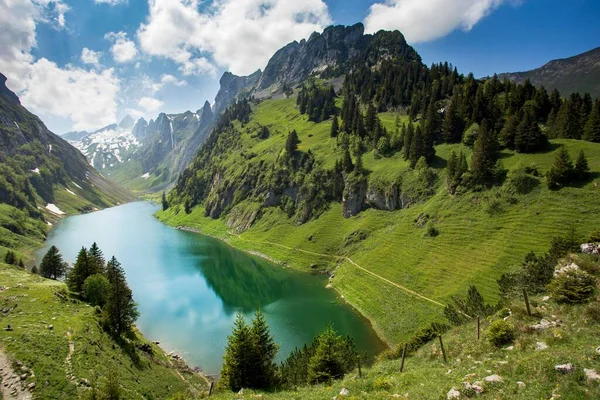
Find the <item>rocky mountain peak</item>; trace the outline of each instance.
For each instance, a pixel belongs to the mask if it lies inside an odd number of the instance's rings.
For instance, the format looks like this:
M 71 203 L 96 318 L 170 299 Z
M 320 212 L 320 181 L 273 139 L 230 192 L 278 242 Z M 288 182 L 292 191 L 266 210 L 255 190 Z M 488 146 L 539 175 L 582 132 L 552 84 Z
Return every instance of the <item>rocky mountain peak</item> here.
M 147 121 L 143 118 L 140 118 L 136 123 L 132 129 L 132 133 L 136 138 L 141 139 L 145 137 L 148 131 L 148 125 Z
M 212 110 L 215 115 L 219 115 L 237 95 L 241 90 L 254 85 L 261 75 L 261 70 L 259 70 L 248 76 L 237 76 L 229 72 L 225 72 L 220 79 L 220 88 L 215 98 L 215 105 L 213 110 Z
M 119 124 L 119 127 L 123 129 L 131 129 L 135 125 L 135 121 L 133 119 L 130 115 L 126 115 L 121 121 Z
M 6 86 L 7 77 L 1 73 L 0 74 L 0 95 L 1 95 L 6 98 L 15 103 L 20 104 L 20 101 L 17 95 L 9 89 Z

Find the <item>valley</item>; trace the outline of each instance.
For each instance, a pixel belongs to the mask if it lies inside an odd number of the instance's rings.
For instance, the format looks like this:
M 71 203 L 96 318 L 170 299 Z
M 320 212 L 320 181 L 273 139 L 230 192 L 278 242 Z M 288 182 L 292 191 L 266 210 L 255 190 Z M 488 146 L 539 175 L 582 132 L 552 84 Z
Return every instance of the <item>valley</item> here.
M 105 72 L 103 84 L 109 85 L 113 73 L 132 77 L 121 102 L 104 103 L 108 117 L 73 124 L 72 131 L 58 137 L 6 86 L 7 78 L 0 73 L 0 370 L 1 398 L 79 399 L 267 399 L 510 398 L 592 399 L 600 396 L 597 337 L 600 284 L 600 101 L 597 83 L 597 49 L 568 59 L 552 61 L 537 70 L 478 78 L 446 61 L 428 64 L 400 30 L 373 30 L 370 22 L 329 26 L 275 50 L 261 68 L 243 76 L 219 69 L 193 45 L 177 43 L 177 52 L 153 54 L 164 58 L 152 68 L 173 68 L 184 78 L 163 74 L 156 82 L 140 71 L 143 60 L 133 63 L 138 52 L 148 52 L 146 21 L 130 42 L 125 32 L 104 34 L 113 47 L 101 54 L 85 48 L 80 58 L 90 74 L 100 70 L 111 55 L 119 67 Z M 162 100 L 175 92 L 187 93 L 186 106 L 200 109 L 175 112 Z M 193 87 L 214 79 L 222 73 L 213 104 Z M 18 94 L 38 108 L 29 89 Z M 151 94 L 132 103 L 129 94 Z

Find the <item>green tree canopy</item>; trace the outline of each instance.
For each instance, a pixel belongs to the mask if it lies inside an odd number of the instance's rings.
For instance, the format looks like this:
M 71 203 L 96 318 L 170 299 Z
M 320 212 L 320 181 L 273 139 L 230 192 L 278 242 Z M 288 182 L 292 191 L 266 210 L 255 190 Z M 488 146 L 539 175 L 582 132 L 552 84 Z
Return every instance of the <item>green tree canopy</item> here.
M 44 256 L 40 265 L 39 271 L 40 275 L 50 279 L 58 279 L 62 278 L 65 274 L 67 269 L 67 264 L 63 260 L 62 256 L 59 251 L 57 247 L 53 245 Z

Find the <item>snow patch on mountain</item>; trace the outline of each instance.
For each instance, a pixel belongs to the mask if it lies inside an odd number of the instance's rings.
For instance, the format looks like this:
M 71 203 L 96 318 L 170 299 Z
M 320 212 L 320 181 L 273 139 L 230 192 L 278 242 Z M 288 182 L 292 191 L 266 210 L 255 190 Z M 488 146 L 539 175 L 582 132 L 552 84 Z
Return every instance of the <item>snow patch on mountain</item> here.
M 66 213 L 61 210 L 54 204 L 52 203 L 48 203 L 45 208 L 52 213 L 56 215 L 63 215 Z

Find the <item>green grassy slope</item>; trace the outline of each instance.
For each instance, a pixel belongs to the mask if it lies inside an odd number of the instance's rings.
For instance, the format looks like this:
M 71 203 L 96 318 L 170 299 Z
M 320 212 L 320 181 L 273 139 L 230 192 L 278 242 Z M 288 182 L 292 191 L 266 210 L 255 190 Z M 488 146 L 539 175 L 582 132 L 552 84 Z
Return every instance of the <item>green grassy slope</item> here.
M 371 320 L 378 333 L 391 344 L 403 341 L 428 322 L 441 319 L 442 306 L 452 295 L 465 292 L 469 285 L 475 284 L 490 302 L 497 299 L 497 278 L 520 261 L 528 251 L 546 251 L 551 237 L 563 233 L 572 225 L 584 236 L 599 226 L 595 216 L 600 214 L 600 189 L 596 180 L 579 187 L 570 187 L 555 191 L 548 190 L 543 182 L 528 195 L 506 195 L 501 188 L 454 197 L 447 194 L 444 183 L 445 163 L 452 150 L 461 150 L 463 145 L 441 145 L 436 148 L 437 158 L 435 164 L 439 177 L 436 194 L 426 202 L 393 212 L 368 209 L 349 219 L 343 219 L 340 204 L 335 203 L 319 218 L 298 226 L 278 208 L 268 208 L 252 228 L 238 236 L 228 233 L 228 215 L 216 220 L 206 219 L 200 206 L 187 216 L 179 205 L 159 214 L 160 219 L 172 225 L 186 225 L 225 239 L 237 247 L 262 253 L 270 258 L 293 267 L 306 269 L 315 264 L 336 273 L 331 283 L 347 300 Z M 274 160 L 284 146 L 288 131 L 294 129 L 299 133 L 301 152 L 310 150 L 325 167 L 331 168 L 335 162 L 335 139 L 329 138 L 330 122 L 315 124 L 299 113 L 293 98 L 263 101 L 255 110 L 249 123 L 243 128 L 239 127 L 245 155 L 252 154 L 256 160 Z M 600 172 L 600 145 L 572 140 L 555 140 L 551 151 L 538 154 L 519 154 L 504 150 L 502 160 L 507 169 L 535 163 L 542 174 L 547 171 L 559 146 L 566 146 L 573 158 L 583 148 L 596 178 Z M 370 171 L 369 180 L 380 177 L 393 182 L 408 166 L 399 153 L 387 158 L 375 159 L 372 153 L 363 155 L 364 167 Z M 229 152 L 223 162 L 229 178 L 242 174 L 245 162 L 239 152 Z M 423 225 L 415 221 L 432 220 L 441 233 L 436 237 L 425 237 Z M 262 141 L 252 136 L 261 124 L 268 126 L 271 132 L 270 138 Z M 252 210 L 257 205 L 250 203 L 240 203 L 230 214 Z M 383 113 L 382 122 L 393 132 L 395 116 Z
M 150 343 L 153 355 L 138 349 L 145 341 L 138 332 L 135 338 L 118 345 L 101 329 L 95 309 L 86 304 L 62 295 L 66 288 L 64 283 L 45 279 L 8 265 L 0 264 L 0 310 L 0 351 L 7 353 L 14 362 L 19 362 L 32 371 L 27 374 L 26 384 L 35 383 L 34 396 L 39 399 L 74 399 L 89 392 L 86 382 L 92 382 L 95 376 L 100 390 L 105 384 L 108 371 L 117 371 L 124 399 L 165 399 L 178 392 L 187 393 L 199 393 L 206 389 L 207 383 L 201 376 L 166 355 L 155 345 Z M 9 324 L 13 331 L 4 330 Z
M 505 399 L 595 399 L 600 397 L 600 381 L 587 380 L 584 369 L 599 371 L 600 355 L 597 350 L 597 333 L 600 321 L 589 318 L 585 312 L 590 307 L 598 307 L 597 299 L 589 305 L 559 305 L 550 301 L 543 301 L 543 295 L 531 297 L 533 317 L 528 317 L 522 299 L 515 299 L 507 305 L 511 313 L 507 320 L 516 328 L 517 336 L 512 348 L 506 347 L 498 349 L 487 342 L 486 331 L 491 322 L 504 316 L 500 314 L 481 320 L 480 340 L 477 340 L 475 321 L 456 328 L 442 335 L 447 358 L 445 363 L 438 340 L 433 340 L 405 359 L 404 372 L 400 373 L 400 360 L 383 360 L 368 368 L 362 368 L 362 378 L 355 369 L 342 380 L 330 384 L 302 387 L 295 391 L 261 393 L 245 390 L 243 398 L 286 399 L 388 399 L 392 398 L 435 400 L 444 399 L 452 388 L 461 392 L 460 398 Z M 557 326 L 542 330 L 535 330 L 530 327 L 543 319 L 557 322 Z M 575 372 L 568 374 L 558 373 L 554 366 L 571 362 Z M 483 389 L 482 394 L 467 390 L 465 383 L 477 385 Z M 497 383 L 486 382 L 485 378 L 495 374 L 499 375 L 502 381 Z M 231 399 L 233 394 L 218 393 L 215 399 Z M 535 350 L 539 341 L 549 346 L 544 350 Z M 340 394 L 344 387 L 347 391 L 346 395 Z

